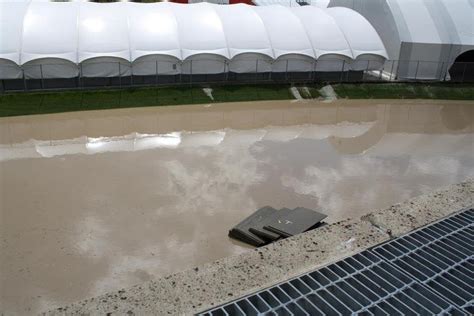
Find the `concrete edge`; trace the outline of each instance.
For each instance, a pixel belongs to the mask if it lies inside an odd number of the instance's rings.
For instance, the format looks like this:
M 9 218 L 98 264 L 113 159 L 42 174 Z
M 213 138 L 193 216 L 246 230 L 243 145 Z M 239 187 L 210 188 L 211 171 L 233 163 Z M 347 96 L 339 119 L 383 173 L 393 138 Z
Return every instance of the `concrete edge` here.
M 225 258 L 208 264 L 144 283 L 130 288 L 112 292 L 82 301 L 44 313 L 44 315 L 98 314 L 146 314 L 163 315 L 192 314 L 232 300 L 241 296 L 246 295 L 346 257 L 433 222 L 460 210 L 474 205 L 474 180 L 470 179 L 464 182 L 446 187 L 435 192 L 419 196 L 385 209 L 374 211 L 358 219 L 348 219 L 250 251 L 240 255 Z

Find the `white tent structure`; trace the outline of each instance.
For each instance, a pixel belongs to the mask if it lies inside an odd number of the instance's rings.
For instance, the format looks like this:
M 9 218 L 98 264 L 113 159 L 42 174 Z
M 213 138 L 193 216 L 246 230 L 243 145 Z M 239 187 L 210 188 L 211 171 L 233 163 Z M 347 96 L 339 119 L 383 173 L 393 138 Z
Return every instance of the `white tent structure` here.
M 390 59 L 401 61 L 395 66 L 399 78 L 408 79 L 414 78 L 421 79 L 442 79 L 447 75 L 447 71 L 460 54 L 474 49 L 474 0 L 373 0 L 368 5 L 366 0 L 331 0 L 329 7 L 345 7 L 355 10 L 365 17 L 373 26 L 380 36 L 387 50 Z
M 39 78 L 110 77 L 136 75 L 217 74 L 226 72 L 245 73 L 272 72 L 298 72 L 354 70 L 366 69 L 368 60 L 369 69 L 379 69 L 387 56 L 383 43 L 371 25 L 359 14 L 349 9 L 337 8 L 324 10 L 311 6 L 292 8 L 281 6 L 255 7 L 241 4 L 222 6 L 205 3 L 186 5 L 171 3 L 139 3 L 123 2 L 111 3 L 71 2 L 1 1 L 0 6 L 0 79 Z

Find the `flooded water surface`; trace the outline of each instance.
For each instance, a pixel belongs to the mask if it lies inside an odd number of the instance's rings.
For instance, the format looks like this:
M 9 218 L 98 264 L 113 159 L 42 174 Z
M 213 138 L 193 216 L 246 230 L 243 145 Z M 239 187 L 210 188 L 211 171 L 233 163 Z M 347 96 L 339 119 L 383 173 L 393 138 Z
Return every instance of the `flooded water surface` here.
M 226 234 L 231 227 L 262 206 L 319 208 L 328 215 L 327 222 L 360 216 L 370 210 L 385 207 L 448 184 L 459 182 L 474 175 L 474 104 L 466 102 L 428 101 L 378 101 L 299 102 L 281 101 L 100 111 L 0 119 L 0 313 L 30 314 L 135 284 L 248 250 L 244 245 L 229 239 Z

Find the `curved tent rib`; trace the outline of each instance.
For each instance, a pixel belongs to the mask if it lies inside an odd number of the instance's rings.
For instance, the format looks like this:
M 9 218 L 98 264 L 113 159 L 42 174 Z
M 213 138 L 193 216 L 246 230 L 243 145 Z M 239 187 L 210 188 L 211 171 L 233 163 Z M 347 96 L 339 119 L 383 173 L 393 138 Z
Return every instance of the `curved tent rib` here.
M 294 14 L 298 16 L 304 27 L 313 46 L 317 58 L 318 58 L 324 55 L 340 55 L 350 58 L 354 58 L 350 47 L 343 33 L 332 16 L 327 13 L 326 10 L 321 9 L 314 6 L 309 6 L 307 7 L 298 7 L 292 8 Z
M 251 7 L 260 17 L 264 23 L 272 45 L 275 59 L 277 59 L 282 56 L 290 54 L 308 56 L 306 57 L 316 58 L 313 48 L 305 30 L 300 20 L 288 8 L 278 5 L 273 6 L 261 7 Z
M 251 7 L 243 4 L 238 4 L 230 6 L 216 6 L 215 9 L 221 20 L 225 32 L 230 58 L 232 58 L 243 53 L 256 53 L 265 55 L 273 58 L 272 46 L 265 27 L 264 23 Z
M 53 3 L 39 2 L 32 2 L 29 7 L 24 19 L 23 33 L 21 55 L 21 63 L 24 64 L 38 59 L 49 58 L 58 58 L 77 64 L 77 24 L 78 4 L 57 2 Z
M 191 5 L 170 4 L 176 16 L 178 23 L 179 37 L 181 45 L 182 59 L 184 60 L 195 55 L 209 54 L 223 57 L 227 59 L 230 58 L 225 37 L 225 33 L 219 16 L 215 11 L 212 4 L 204 3 L 199 3 Z
M 103 4 L 99 3 L 86 2 L 80 3 L 81 9 L 79 24 L 78 62 L 81 63 L 89 59 L 104 57 L 115 57 L 130 61 L 130 47 L 129 47 L 127 15 L 125 3 L 113 3 L 107 4 L 107 10 L 104 10 Z
M 0 59 L 7 59 L 19 65 L 21 64 L 20 58 L 24 16 L 26 14 L 29 3 L 23 2 L 0 2 L 0 12 L 3 12 L 0 21 Z
M 334 7 L 326 10 L 327 13 L 333 17 L 344 34 L 347 41 L 352 51 L 353 59 L 357 59 L 361 55 L 374 55 L 379 56 L 385 59 L 388 58 L 385 48 L 378 34 L 368 21 L 360 14 L 350 9 L 339 7 Z
M 132 62 L 142 57 L 152 55 L 166 55 L 181 60 L 181 46 L 179 40 L 178 24 L 170 3 L 162 3 L 145 4 L 137 3 L 127 3 L 130 29 L 130 40 L 131 60 Z

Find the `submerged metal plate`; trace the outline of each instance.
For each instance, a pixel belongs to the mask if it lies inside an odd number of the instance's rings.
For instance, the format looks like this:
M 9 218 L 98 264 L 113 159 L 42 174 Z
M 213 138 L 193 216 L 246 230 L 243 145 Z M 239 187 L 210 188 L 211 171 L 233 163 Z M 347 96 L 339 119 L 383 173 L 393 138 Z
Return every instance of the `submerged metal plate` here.
M 474 209 L 469 209 L 425 227 L 335 263 L 207 311 L 201 314 L 206 316 L 217 315 L 339 315 L 359 314 L 370 315 L 431 315 L 435 314 L 458 315 L 474 315 Z

